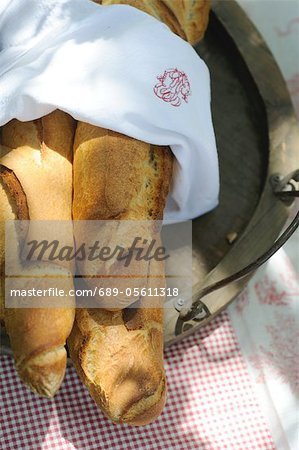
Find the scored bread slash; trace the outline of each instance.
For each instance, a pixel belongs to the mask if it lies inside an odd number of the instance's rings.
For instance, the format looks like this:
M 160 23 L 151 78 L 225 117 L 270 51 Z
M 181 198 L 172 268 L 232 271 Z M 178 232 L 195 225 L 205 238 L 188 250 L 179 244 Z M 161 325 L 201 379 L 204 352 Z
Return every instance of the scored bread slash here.
M 10 169 L 2 164 L 0 164 L 0 180 L 3 184 L 5 188 L 6 188 L 13 199 L 16 205 L 17 213 L 17 220 L 28 220 L 30 219 L 28 206 L 26 194 L 24 191 L 22 186 L 18 178 L 14 172 Z

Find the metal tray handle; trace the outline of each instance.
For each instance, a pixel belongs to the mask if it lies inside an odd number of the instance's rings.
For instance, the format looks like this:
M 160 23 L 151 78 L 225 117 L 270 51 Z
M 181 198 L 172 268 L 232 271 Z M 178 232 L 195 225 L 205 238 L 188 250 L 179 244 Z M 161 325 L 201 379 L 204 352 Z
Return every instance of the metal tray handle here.
M 204 306 L 205 306 L 201 300 L 202 298 L 211 293 L 245 277 L 252 272 L 258 269 L 262 265 L 281 248 L 292 235 L 299 226 L 299 211 L 298 211 L 291 223 L 281 235 L 268 250 L 255 260 L 240 270 L 229 276 L 223 279 L 203 288 L 198 294 L 190 309 L 182 308 L 180 312 L 179 319 L 184 322 L 186 322 L 200 316 Z M 299 169 L 285 177 L 275 174 L 270 177 L 270 183 L 272 187 L 274 195 L 280 200 L 290 205 L 294 201 L 295 197 L 299 197 L 299 191 L 296 185 L 299 180 Z M 202 318 L 207 318 L 207 310 Z

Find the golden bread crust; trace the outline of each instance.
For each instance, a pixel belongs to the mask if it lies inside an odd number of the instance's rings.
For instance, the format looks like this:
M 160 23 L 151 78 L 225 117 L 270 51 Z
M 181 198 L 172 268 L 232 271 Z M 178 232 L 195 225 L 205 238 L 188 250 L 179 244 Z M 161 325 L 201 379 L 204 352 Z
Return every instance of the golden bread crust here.
M 2 267 L 1 282 L 3 286 L 3 279 L 5 230 L 4 226 L 5 220 L 19 219 L 24 220 L 71 220 L 72 194 L 72 149 L 75 126 L 75 121 L 68 115 L 60 111 L 54 112 L 36 121 L 24 122 L 13 120 L 4 126 L 1 131 L 0 164 L 0 196 L 1 200 L 0 215 L 0 265 Z M 73 307 L 44 309 L 38 308 L 8 308 L 4 310 L 5 327 L 9 336 L 18 372 L 22 380 L 36 392 L 50 397 L 54 395 L 62 382 L 66 365 L 66 351 L 64 346 L 72 327 L 75 312 Z M 37 271 L 42 275 L 46 273 L 65 277 L 65 287 L 70 289 L 73 285 L 68 269 L 47 263 L 33 264 L 30 268 L 34 277 Z M 12 243 L 14 252 L 18 255 L 19 249 L 17 244 Z M 3 310 L 4 287 L 1 294 Z
M 76 220 L 120 220 L 157 220 L 162 218 L 163 212 L 172 172 L 172 155 L 169 149 L 148 144 L 113 131 L 79 122 L 77 127 L 74 146 L 74 184 L 73 215 Z

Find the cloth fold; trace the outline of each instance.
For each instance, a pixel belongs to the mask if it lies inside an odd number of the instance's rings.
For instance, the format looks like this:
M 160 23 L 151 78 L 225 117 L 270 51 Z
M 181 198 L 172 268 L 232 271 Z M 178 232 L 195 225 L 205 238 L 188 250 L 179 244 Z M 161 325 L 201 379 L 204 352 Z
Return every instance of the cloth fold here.
M 56 109 L 60 109 L 72 115 L 75 119 L 113 130 L 152 144 L 170 146 L 176 158 L 172 188 L 166 210 L 166 219 L 179 221 L 196 217 L 214 208 L 218 203 L 219 181 L 217 153 L 210 108 L 210 82 L 208 68 L 190 45 L 170 31 L 167 26 L 145 13 L 126 5 L 100 6 L 86 0 L 10 0 L 0 0 L 0 126 L 14 118 L 23 121 L 36 119 Z

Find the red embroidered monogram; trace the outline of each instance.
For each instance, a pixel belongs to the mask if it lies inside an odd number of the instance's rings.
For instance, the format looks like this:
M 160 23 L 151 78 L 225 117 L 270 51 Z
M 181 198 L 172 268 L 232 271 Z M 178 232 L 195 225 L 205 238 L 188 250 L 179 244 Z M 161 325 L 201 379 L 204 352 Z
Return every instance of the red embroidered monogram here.
M 180 106 L 183 99 L 187 104 L 188 98 L 191 94 L 190 84 L 187 75 L 176 68 L 174 69 L 169 69 L 165 70 L 163 74 L 157 77 L 159 81 L 154 87 L 154 92 L 156 96 L 176 107 Z

